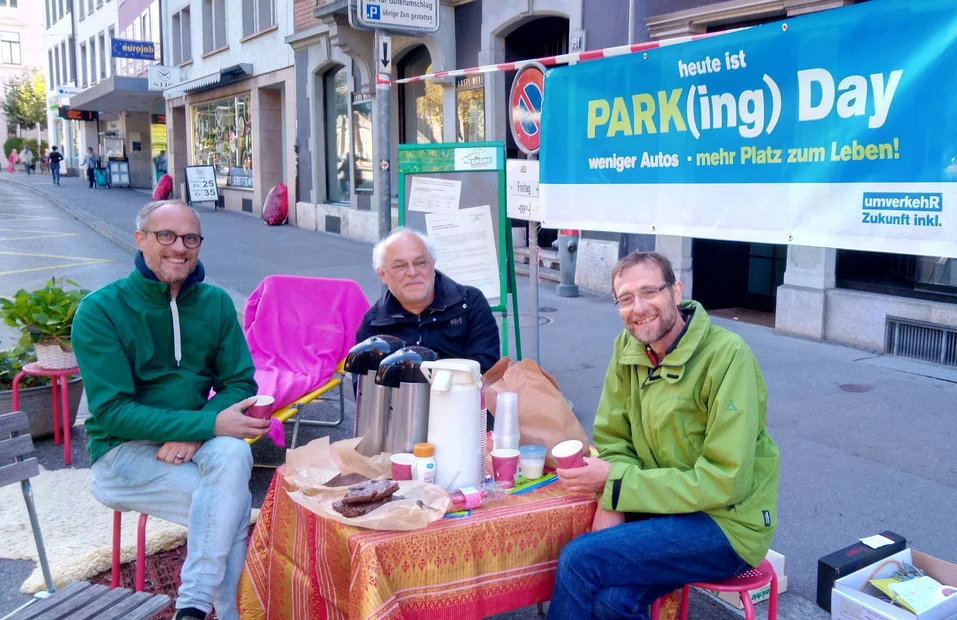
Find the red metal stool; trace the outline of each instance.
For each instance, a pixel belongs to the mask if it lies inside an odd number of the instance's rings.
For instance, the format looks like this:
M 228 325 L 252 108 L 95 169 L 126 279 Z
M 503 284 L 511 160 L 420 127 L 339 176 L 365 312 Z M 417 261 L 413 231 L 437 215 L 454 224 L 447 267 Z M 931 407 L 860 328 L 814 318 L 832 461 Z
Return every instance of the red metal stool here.
M 53 410 L 54 445 L 60 445 L 60 412 L 62 412 L 62 417 L 64 444 L 64 459 L 66 466 L 72 463 L 70 437 L 68 379 L 69 375 L 80 375 L 79 369 L 75 367 L 66 369 L 47 369 L 34 362 L 26 365 L 16 376 L 12 383 L 12 401 L 13 411 L 19 411 L 19 384 L 23 376 L 29 375 L 38 376 L 46 376 L 51 378 Z
M 745 620 L 755 620 L 755 612 L 749 591 L 762 588 L 770 583 L 770 593 L 768 613 L 768 620 L 776 620 L 778 591 L 778 580 L 773 568 L 766 558 L 757 568 L 753 568 L 738 576 L 723 581 L 712 583 L 703 582 L 687 584 L 682 589 L 680 609 L 680 620 L 687 620 L 689 592 L 691 586 L 716 591 L 738 593 L 744 606 L 744 614 Z M 652 606 L 651 618 L 657 620 L 662 599 L 658 599 Z
M 135 584 L 135 592 L 141 592 L 145 590 L 145 546 L 146 524 L 149 515 L 141 513 L 138 521 Z M 120 567 L 121 533 L 122 513 L 114 509 L 113 528 L 113 540 L 111 582 L 111 589 L 116 589 L 120 584 Z

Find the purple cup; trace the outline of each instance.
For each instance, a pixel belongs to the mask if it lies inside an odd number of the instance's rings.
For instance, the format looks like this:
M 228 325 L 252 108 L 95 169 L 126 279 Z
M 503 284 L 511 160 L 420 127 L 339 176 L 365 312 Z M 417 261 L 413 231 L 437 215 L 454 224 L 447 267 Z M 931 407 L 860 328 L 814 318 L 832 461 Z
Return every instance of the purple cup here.
M 272 411 L 272 407 L 275 401 L 274 397 L 267 395 L 256 395 L 256 403 L 246 409 L 245 414 L 251 417 L 262 419 L 268 419 L 271 415 Z
M 392 480 L 397 481 L 412 480 L 412 468 L 414 461 L 414 455 L 409 453 L 398 453 L 390 456 Z
M 568 440 L 558 444 L 552 448 L 552 455 L 560 469 L 569 469 L 583 467 L 585 466 L 583 455 L 583 445 L 581 441 L 577 440 Z
M 492 464 L 493 468 L 493 477 L 495 481 L 503 483 L 506 488 L 513 488 L 518 470 L 520 455 L 519 450 L 513 449 L 496 449 L 491 451 Z

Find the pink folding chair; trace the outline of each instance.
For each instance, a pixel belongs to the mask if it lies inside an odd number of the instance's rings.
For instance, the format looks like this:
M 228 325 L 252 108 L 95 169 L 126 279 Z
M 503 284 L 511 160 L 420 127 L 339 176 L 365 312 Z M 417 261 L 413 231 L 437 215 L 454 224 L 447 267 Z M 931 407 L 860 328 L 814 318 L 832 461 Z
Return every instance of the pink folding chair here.
M 757 568 L 753 568 L 735 577 L 725 580 L 712 583 L 702 582 L 687 584 L 682 588 L 680 608 L 680 620 L 687 620 L 690 587 L 694 586 L 699 588 L 722 592 L 736 592 L 740 596 L 744 609 L 745 620 L 755 620 L 755 612 L 749 591 L 762 588 L 770 584 L 770 593 L 768 613 L 768 620 L 776 620 L 778 596 L 778 582 L 776 574 L 770 563 L 765 559 Z M 657 620 L 663 598 L 659 598 L 652 606 L 651 619 Z
M 135 584 L 135 592 L 141 592 L 145 590 L 145 561 L 146 549 L 145 545 L 146 525 L 149 514 L 140 514 L 138 523 Z M 122 515 L 120 511 L 114 510 L 113 521 L 113 538 L 111 584 L 111 589 L 117 589 L 120 584 L 120 567 L 121 533 Z

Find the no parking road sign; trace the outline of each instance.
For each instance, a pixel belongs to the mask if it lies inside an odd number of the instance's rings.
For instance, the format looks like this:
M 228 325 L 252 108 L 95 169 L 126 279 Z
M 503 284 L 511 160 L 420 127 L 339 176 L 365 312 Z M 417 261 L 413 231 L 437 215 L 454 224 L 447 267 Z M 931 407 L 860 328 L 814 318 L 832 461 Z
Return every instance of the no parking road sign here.
M 516 75 L 512 84 L 509 100 L 510 124 L 512 136 L 520 150 L 529 155 L 537 153 L 540 145 L 541 131 L 541 116 L 544 88 L 544 75 L 545 67 L 537 62 L 531 62 L 521 67 Z

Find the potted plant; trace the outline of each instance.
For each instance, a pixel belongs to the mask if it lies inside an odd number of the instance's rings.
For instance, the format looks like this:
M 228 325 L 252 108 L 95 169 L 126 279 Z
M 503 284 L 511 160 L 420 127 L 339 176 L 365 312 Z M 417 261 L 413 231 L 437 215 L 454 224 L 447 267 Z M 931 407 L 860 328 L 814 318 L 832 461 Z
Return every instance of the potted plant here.
M 20 346 L 28 347 L 32 344 L 36 352 L 38 362 L 43 368 L 54 369 L 72 368 L 76 366 L 76 359 L 70 342 L 73 319 L 80 301 L 90 291 L 80 288 L 74 281 L 52 278 L 43 288 L 28 292 L 22 288 L 10 299 L 0 299 L 0 317 L 6 325 L 23 330 Z
M 27 415 L 29 422 L 29 434 L 35 439 L 53 435 L 52 396 L 49 377 L 26 375 L 19 382 L 19 409 Z M 0 412 L 12 412 L 12 383 L 14 378 L 26 364 L 37 361 L 34 352 L 29 348 L 19 346 L 7 351 L 0 351 Z M 82 379 L 76 378 L 68 382 L 70 408 L 69 413 L 69 423 L 71 427 L 76 419 L 83 388 Z

